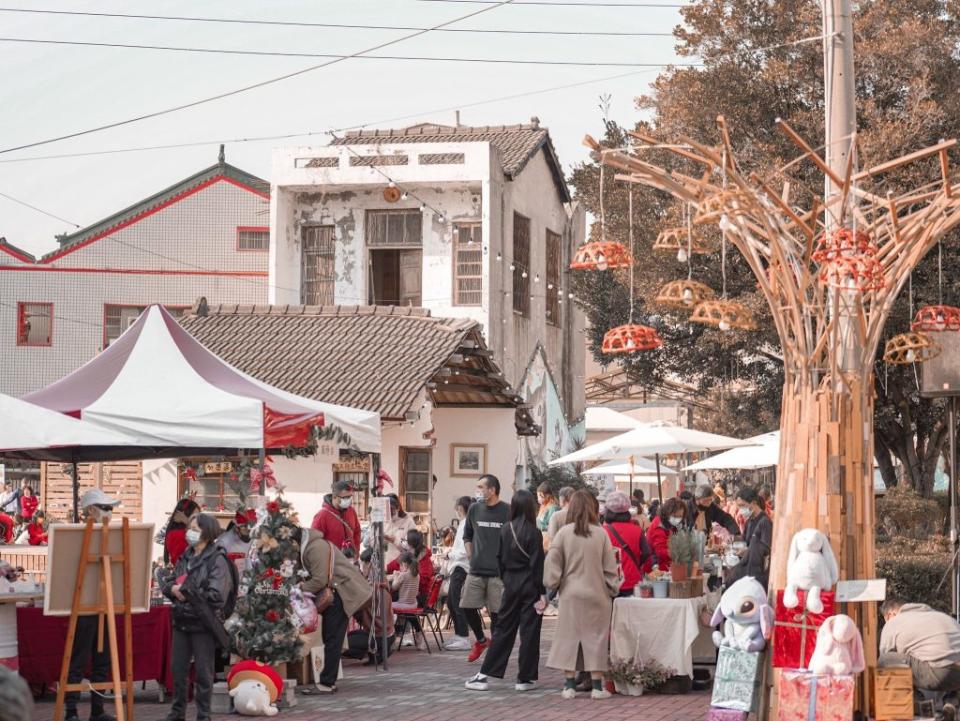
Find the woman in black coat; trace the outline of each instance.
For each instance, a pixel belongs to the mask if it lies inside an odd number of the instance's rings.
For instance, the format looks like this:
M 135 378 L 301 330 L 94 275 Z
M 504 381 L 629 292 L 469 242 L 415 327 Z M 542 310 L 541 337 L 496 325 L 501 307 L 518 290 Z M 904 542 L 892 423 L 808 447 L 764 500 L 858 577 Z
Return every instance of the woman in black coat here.
M 187 549 L 180 557 L 173 573 L 163 584 L 163 592 L 173 603 L 173 631 L 172 672 L 174 680 L 173 702 L 166 721 L 185 721 L 187 699 L 187 682 L 191 659 L 195 669 L 195 698 L 197 709 L 197 721 L 209 721 L 215 662 L 218 645 L 223 647 L 226 636 L 223 626 L 225 606 L 231 605 L 236 595 L 236 569 L 215 541 L 221 530 L 215 517 L 205 514 L 198 514 L 192 518 L 186 531 Z
M 527 691 L 535 687 L 538 674 L 542 617 L 547 602 L 543 579 L 544 556 L 543 537 L 536 524 L 537 506 L 534 496 L 528 490 L 519 490 L 512 497 L 510 512 L 510 521 L 501 528 L 499 560 L 500 573 L 504 588 L 501 605 L 493 631 L 492 643 L 485 656 L 480 672 L 465 684 L 467 689 L 482 691 L 488 689 L 487 677 L 503 678 L 518 632 L 520 636 L 519 665 L 515 691 Z

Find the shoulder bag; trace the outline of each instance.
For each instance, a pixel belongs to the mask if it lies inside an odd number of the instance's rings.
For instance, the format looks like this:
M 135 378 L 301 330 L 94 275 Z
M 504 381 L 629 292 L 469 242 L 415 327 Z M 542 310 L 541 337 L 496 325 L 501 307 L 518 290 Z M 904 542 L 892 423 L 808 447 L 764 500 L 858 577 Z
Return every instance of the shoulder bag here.
M 612 524 L 607 524 L 607 527 L 620 543 L 622 548 L 632 561 L 637 569 L 641 574 L 643 573 L 642 564 L 628 544 Z

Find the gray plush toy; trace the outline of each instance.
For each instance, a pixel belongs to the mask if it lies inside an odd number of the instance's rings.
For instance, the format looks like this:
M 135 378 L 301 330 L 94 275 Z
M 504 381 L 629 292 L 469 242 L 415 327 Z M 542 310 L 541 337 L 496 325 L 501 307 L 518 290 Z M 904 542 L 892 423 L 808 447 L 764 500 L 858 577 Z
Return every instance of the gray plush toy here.
M 717 647 L 726 646 L 745 651 L 755 652 L 763 649 L 772 632 L 774 616 L 773 610 L 769 605 L 762 585 L 750 576 L 739 579 L 724 592 L 711 620 L 711 625 L 715 626 L 723 621 L 723 632 L 715 631 L 712 639 Z

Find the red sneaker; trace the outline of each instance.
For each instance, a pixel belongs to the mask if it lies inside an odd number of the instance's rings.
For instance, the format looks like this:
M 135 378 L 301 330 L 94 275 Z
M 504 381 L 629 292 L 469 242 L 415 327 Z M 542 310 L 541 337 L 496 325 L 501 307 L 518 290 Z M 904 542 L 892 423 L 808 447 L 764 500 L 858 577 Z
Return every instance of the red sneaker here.
M 490 640 L 487 639 L 483 641 L 478 641 L 473 644 L 473 647 L 467 659 L 469 663 L 476 662 L 490 646 Z

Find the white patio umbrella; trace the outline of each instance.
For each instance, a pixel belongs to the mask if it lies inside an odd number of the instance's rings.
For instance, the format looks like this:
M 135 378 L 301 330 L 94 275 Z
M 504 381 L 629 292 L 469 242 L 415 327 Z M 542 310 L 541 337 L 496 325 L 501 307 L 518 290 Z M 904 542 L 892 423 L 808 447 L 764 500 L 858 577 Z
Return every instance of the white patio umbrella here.
M 592 460 L 617 460 L 635 462 L 637 458 L 653 456 L 659 470 L 659 458 L 660 454 L 700 452 L 752 445 L 749 441 L 704 432 L 660 422 L 654 422 L 589 446 L 551 461 L 550 465 L 581 462 Z M 660 478 L 658 472 L 658 495 L 662 498 Z
M 606 462 L 592 468 L 582 471 L 580 475 L 615 475 L 626 476 L 631 474 L 638 475 L 646 475 L 655 474 L 658 470 L 656 464 L 643 458 L 635 458 L 633 465 L 628 461 L 615 460 Z M 659 468 L 660 473 L 666 475 L 676 475 L 678 471 L 661 464 Z
M 755 443 L 755 445 L 734 448 L 685 467 L 684 471 L 734 469 L 753 470 L 777 465 L 779 459 L 780 441 L 780 432 L 776 431 L 744 439 Z

